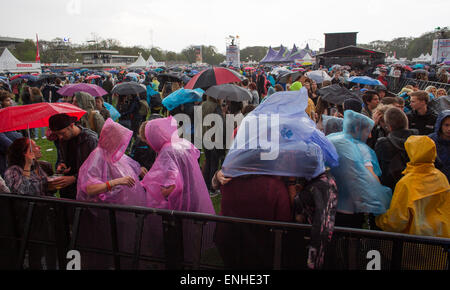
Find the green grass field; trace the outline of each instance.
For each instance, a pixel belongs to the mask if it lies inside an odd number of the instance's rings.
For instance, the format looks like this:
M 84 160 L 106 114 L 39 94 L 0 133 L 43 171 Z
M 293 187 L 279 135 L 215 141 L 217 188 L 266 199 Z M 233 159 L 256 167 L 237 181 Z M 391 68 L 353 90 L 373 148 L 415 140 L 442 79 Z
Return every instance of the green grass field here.
M 46 140 L 48 139 L 43 139 L 39 138 L 38 140 L 35 140 L 37 144 L 41 147 L 42 154 L 42 158 L 41 159 L 49 162 L 53 164 L 55 164 L 57 160 L 57 155 L 56 148 L 53 142 Z M 219 214 L 220 212 L 221 195 L 218 195 L 211 198 L 213 203 L 213 204 L 216 214 Z M 202 164 L 204 158 L 204 154 L 201 154 L 200 159 L 200 164 Z

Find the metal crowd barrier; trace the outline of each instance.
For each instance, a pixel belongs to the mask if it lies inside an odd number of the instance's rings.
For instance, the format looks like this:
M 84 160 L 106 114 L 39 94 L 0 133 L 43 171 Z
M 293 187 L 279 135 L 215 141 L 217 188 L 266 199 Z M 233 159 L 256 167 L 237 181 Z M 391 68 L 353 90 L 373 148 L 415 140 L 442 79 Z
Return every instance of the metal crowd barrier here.
M 413 78 L 395 78 L 391 76 L 387 76 L 386 78 L 388 82 L 388 90 L 397 94 L 401 91 L 401 89 L 410 84 L 415 83 L 417 84 L 420 90 L 424 90 L 429 86 L 434 86 L 438 89 L 443 88 L 448 92 L 446 93 L 450 93 L 450 84 L 430 81 L 411 79 Z
M 137 207 L 90 203 L 53 198 L 45 198 L 5 194 L 0 194 L 0 269 L 154 269 L 224 269 L 229 270 L 306 269 L 308 249 L 310 238 L 311 225 L 256 220 Z M 356 270 L 374 269 L 389 270 L 417 269 L 430 270 L 449 270 L 450 239 L 336 227 L 325 257 L 323 269 Z M 74 264 L 72 250 L 79 251 L 79 265 Z

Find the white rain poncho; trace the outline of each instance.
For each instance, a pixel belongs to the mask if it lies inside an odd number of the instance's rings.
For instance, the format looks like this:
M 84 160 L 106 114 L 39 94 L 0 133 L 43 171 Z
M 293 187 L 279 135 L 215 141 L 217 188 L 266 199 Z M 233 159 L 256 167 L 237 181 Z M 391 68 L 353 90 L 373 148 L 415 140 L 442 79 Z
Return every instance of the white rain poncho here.
M 279 92 L 272 95 L 244 118 L 222 167 L 225 176 L 233 177 L 256 174 L 269 175 L 303 177 L 309 179 L 316 177 L 325 171 L 325 161 L 331 166 L 338 166 L 338 157 L 334 147 L 305 112 L 308 102 L 307 90 L 303 88 L 299 91 Z

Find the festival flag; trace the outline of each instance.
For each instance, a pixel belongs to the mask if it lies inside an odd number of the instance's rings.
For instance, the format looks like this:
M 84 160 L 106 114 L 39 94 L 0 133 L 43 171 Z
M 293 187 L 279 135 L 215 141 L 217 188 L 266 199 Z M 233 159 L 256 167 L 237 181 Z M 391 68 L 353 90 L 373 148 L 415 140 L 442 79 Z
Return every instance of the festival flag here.
M 36 62 L 40 62 L 40 58 L 39 47 L 38 35 L 36 33 L 36 37 L 37 41 L 36 44 L 37 48 L 36 57 Z

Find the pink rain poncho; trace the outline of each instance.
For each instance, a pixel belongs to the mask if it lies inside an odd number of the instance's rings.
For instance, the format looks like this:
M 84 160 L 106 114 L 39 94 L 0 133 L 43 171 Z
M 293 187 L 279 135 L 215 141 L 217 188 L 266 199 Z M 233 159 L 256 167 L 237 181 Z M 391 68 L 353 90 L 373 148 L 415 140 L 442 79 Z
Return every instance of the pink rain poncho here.
M 199 150 L 195 148 L 193 144 L 184 139 L 179 138 L 177 130 L 177 121 L 171 117 L 153 120 L 147 123 L 145 130 L 145 136 L 149 144 L 158 154 L 154 164 L 141 182 L 147 192 L 148 206 L 156 208 L 213 214 L 215 213 L 209 194 L 197 161 L 200 155 Z M 168 187 L 175 184 L 175 188 L 166 200 L 162 194 L 161 187 Z
M 215 214 L 215 212 L 208 191 L 197 161 L 200 155 L 199 150 L 195 148 L 193 144 L 184 139 L 179 138 L 177 131 L 177 122 L 171 117 L 153 120 L 147 123 L 145 130 L 145 136 L 149 144 L 158 154 L 154 164 L 141 182 L 147 192 L 148 207 L 182 211 L 196 212 L 210 214 Z M 184 259 L 187 262 L 191 262 L 198 253 L 196 246 L 198 240 L 202 239 L 202 244 L 201 252 L 213 247 L 213 236 L 215 228 L 215 223 L 209 222 L 204 225 L 203 232 L 199 234 L 193 220 L 187 219 L 183 219 L 182 223 L 183 229 L 183 237 Z M 174 189 L 170 194 L 166 200 L 162 194 L 161 187 L 167 187 L 172 185 L 176 185 Z
M 77 200 L 139 206 L 146 206 L 146 196 L 145 191 L 139 182 L 140 165 L 125 154 L 126 149 L 132 137 L 133 132 L 110 119 L 108 119 L 105 123 L 100 135 L 98 146 L 89 156 L 80 169 L 78 176 L 78 183 Z M 101 193 L 94 196 L 89 196 L 86 189 L 88 185 L 100 184 L 125 176 L 130 176 L 134 178 L 136 182 L 133 188 L 123 185 L 116 186 L 109 192 Z
M 124 154 L 132 136 L 133 132 L 108 118 L 102 129 L 97 147 L 89 156 L 79 170 L 77 200 L 102 203 L 109 203 L 132 206 L 146 206 L 147 202 L 145 191 L 139 181 L 140 165 L 129 157 Z M 109 215 L 108 210 L 96 209 L 90 209 L 82 213 L 80 224 L 79 236 L 77 246 L 92 247 L 110 250 L 112 242 Z M 161 257 L 163 253 L 161 217 L 149 216 L 145 220 L 145 224 L 142 239 L 143 246 L 141 250 L 145 255 Z M 118 246 L 120 250 L 133 255 L 137 225 L 135 214 L 117 211 L 115 214 L 117 227 Z M 82 269 L 112 269 L 114 264 L 112 257 L 88 252 L 82 252 Z M 111 191 L 89 196 L 86 189 L 88 185 L 101 184 L 125 176 L 132 176 L 136 182 L 132 188 L 124 185 L 115 186 Z M 121 258 L 121 268 L 126 269 L 131 267 L 131 259 Z

